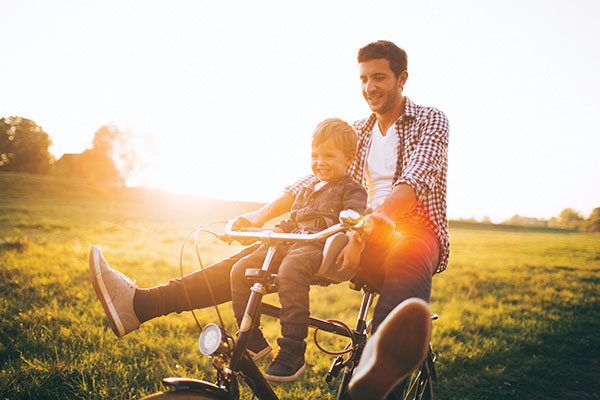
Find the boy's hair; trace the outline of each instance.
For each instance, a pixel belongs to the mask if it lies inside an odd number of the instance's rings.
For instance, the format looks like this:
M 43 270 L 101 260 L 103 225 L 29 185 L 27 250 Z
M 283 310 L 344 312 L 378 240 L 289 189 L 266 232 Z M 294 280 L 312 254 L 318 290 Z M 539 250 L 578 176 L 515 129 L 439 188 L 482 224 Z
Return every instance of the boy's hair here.
M 325 120 L 318 124 L 313 133 L 312 140 L 312 145 L 313 147 L 321 145 L 327 141 L 332 140 L 336 147 L 340 149 L 346 156 L 354 154 L 356 150 L 358 138 L 357 134 L 354 128 L 344 121 L 338 118 L 331 118 Z
M 400 48 L 390 41 L 381 40 L 373 42 L 359 49 L 357 60 L 359 64 L 373 59 L 387 59 L 391 68 L 397 79 L 403 71 L 407 70 L 407 53 L 401 48 Z

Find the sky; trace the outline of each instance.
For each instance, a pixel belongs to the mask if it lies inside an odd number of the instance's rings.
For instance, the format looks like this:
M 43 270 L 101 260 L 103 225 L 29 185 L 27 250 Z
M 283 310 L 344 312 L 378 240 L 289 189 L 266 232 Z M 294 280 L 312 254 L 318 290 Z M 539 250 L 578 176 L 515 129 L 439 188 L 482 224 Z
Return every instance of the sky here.
M 0 0 L 3 18 L 0 28 L 0 117 L 19 116 L 35 120 L 53 139 L 51 151 L 58 159 L 62 154 L 80 152 L 91 146 L 94 133 L 103 125 L 112 124 L 129 134 L 143 152 L 145 168 L 128 182 L 183 193 L 234 200 L 267 201 L 280 195 L 282 188 L 310 172 L 310 137 L 315 126 L 324 118 L 339 117 L 351 122 L 371 114 L 360 92 L 356 58 L 358 48 L 378 39 L 391 40 L 407 51 L 409 77 L 403 93 L 416 103 L 441 109 L 450 120 L 448 191 L 449 218 L 489 218 L 498 223 L 516 214 L 548 219 L 569 206 L 586 216 L 600 204 L 600 133 L 597 125 L 600 85 L 600 2 L 594 0 L 420 1 L 202 1 L 78 1 Z

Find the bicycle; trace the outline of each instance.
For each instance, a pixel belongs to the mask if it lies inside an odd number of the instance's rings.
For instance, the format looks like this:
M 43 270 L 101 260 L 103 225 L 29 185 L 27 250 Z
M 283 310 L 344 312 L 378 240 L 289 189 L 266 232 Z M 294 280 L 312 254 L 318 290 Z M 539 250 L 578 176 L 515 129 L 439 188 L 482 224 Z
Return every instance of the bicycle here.
M 195 379 L 174 377 L 164 378 L 161 382 L 172 390 L 151 395 L 144 399 L 207 399 L 238 400 L 240 396 L 238 378 L 242 378 L 257 398 L 261 400 L 279 400 L 274 391 L 246 350 L 250 330 L 260 314 L 278 318 L 280 308 L 262 302 L 263 295 L 276 290 L 276 276 L 273 272 L 274 266 L 272 262 L 276 245 L 283 242 L 306 242 L 326 239 L 323 259 L 314 283 L 319 284 L 337 283 L 350 279 L 347 275 L 340 276 L 335 260 L 339 252 L 348 241 L 345 231 L 362 229 L 362 217 L 351 209 L 340 212 L 339 223 L 319 232 L 307 234 L 277 233 L 269 231 L 259 232 L 238 231 L 233 229 L 234 220 L 228 221 L 224 235 L 215 235 L 229 243 L 235 240 L 258 240 L 269 247 L 261 269 L 248 269 L 245 276 L 254 283 L 236 341 L 222 326 L 213 323 L 206 325 L 200 335 L 198 345 L 202 354 L 209 357 L 217 372 L 217 382 L 213 383 Z M 358 281 L 351 281 L 350 288 L 363 291 L 363 296 L 354 330 L 339 320 L 323 320 L 310 315 L 308 324 L 315 329 L 314 335 L 315 343 L 320 350 L 335 356 L 325 378 L 329 384 L 342 373 L 335 400 L 350 400 L 348 385 L 366 342 L 370 327 L 366 317 L 376 293 L 371 287 Z M 387 398 L 432 400 L 436 357 L 430 346 L 426 358 Z M 350 342 L 342 352 L 331 352 L 324 349 L 317 342 L 317 331 L 323 331 L 349 338 Z M 434 313 L 431 320 L 438 319 Z

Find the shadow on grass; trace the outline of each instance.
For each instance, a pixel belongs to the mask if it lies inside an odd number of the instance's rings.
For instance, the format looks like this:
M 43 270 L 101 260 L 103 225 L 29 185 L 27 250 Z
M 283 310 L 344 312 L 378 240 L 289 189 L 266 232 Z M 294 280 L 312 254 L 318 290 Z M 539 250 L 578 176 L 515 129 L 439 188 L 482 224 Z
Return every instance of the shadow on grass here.
M 555 302 L 549 302 L 547 297 L 533 297 L 527 292 L 530 304 L 507 302 L 506 310 L 495 314 L 491 321 L 479 313 L 467 310 L 461 316 L 462 327 L 447 328 L 443 334 L 453 339 L 436 349 L 439 354 L 438 381 L 435 387 L 437 398 L 445 399 L 600 399 L 600 340 L 600 317 L 598 295 L 589 291 L 591 277 L 572 277 L 581 283 L 583 294 L 575 300 L 561 302 L 558 294 Z M 513 279 L 496 279 L 479 282 L 478 291 L 497 293 L 499 299 L 505 293 L 519 294 L 524 289 Z

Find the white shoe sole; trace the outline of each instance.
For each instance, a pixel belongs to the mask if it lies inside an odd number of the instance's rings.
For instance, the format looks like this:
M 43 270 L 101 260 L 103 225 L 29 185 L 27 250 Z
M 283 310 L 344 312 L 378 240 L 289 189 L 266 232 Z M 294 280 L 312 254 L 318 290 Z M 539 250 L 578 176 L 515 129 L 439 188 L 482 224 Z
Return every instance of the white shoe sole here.
M 277 382 L 290 382 L 297 379 L 305 370 L 306 368 L 306 362 L 294 375 L 288 376 L 283 377 L 281 376 L 270 375 L 266 373 L 264 375 L 267 380 Z
M 100 261 L 102 257 L 100 249 L 96 246 L 92 246 L 89 257 L 89 267 L 92 284 L 97 296 L 100 301 L 105 312 L 110 326 L 117 337 L 121 337 L 125 335 L 125 331 L 110 297 L 103 281 L 100 266 Z
M 420 299 L 412 298 L 405 301 L 398 306 L 389 314 L 366 344 L 360 361 L 349 384 L 350 393 L 353 400 L 371 400 L 384 399 L 391 391 L 395 387 L 423 361 L 427 353 L 431 330 L 431 313 L 428 304 Z

